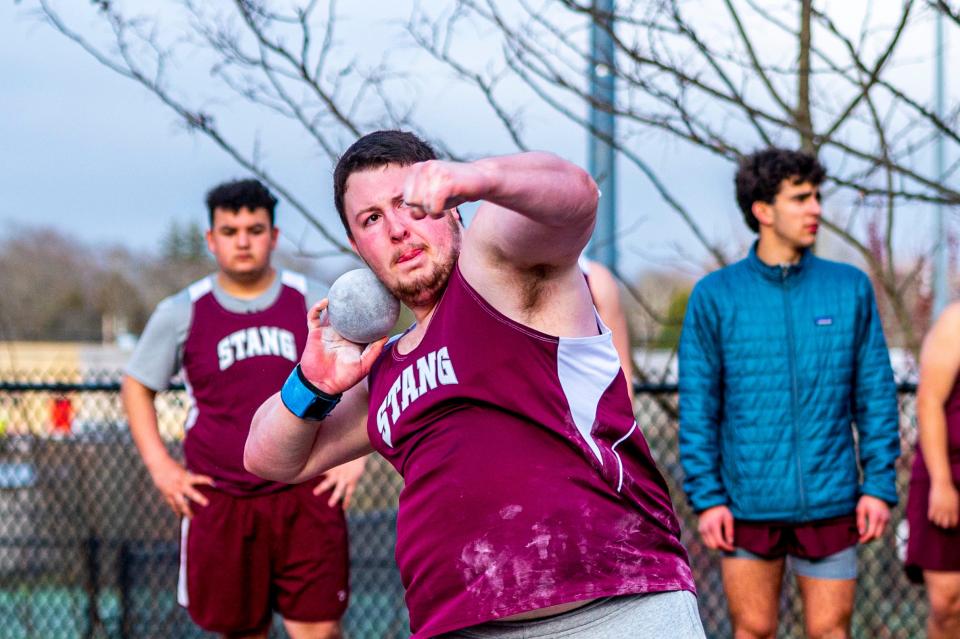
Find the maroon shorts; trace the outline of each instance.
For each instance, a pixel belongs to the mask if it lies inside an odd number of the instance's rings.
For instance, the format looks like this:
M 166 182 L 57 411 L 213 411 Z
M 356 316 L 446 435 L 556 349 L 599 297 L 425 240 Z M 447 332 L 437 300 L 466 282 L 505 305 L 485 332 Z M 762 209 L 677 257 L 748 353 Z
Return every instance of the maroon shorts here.
M 923 570 L 944 571 L 960 571 L 960 527 L 945 529 L 934 525 L 928 518 L 929 493 L 930 487 L 929 480 L 915 480 L 910 483 L 906 512 L 909 529 L 905 567 L 909 579 L 916 583 L 923 583 Z
M 241 498 L 203 487 L 202 491 L 209 500 L 209 506 L 194 505 L 194 518 L 182 520 L 180 571 L 178 601 L 187 608 L 195 624 L 208 631 L 224 633 L 255 632 L 268 627 L 273 609 L 289 620 L 310 622 L 339 620 L 346 608 L 348 596 L 348 550 L 345 518 L 341 507 L 330 508 L 327 504 L 330 493 L 312 496 L 317 480 L 271 494 Z
M 814 560 L 824 558 L 856 545 L 859 537 L 855 515 L 851 514 L 838 517 L 800 523 L 736 521 L 734 527 L 734 545 L 751 553 L 767 559 L 772 559 L 790 556 Z

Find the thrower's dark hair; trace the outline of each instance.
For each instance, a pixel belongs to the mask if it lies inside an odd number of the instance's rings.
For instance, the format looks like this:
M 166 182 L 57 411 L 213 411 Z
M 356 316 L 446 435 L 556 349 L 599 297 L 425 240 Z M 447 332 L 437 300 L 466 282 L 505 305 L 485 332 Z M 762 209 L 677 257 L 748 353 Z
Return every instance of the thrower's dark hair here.
M 349 238 L 351 234 L 345 215 L 344 202 L 347 181 L 352 173 L 393 164 L 405 166 L 438 158 L 435 152 L 430 145 L 413 134 L 405 131 L 395 130 L 381 130 L 363 136 L 348 148 L 340 158 L 334 171 L 334 204 Z

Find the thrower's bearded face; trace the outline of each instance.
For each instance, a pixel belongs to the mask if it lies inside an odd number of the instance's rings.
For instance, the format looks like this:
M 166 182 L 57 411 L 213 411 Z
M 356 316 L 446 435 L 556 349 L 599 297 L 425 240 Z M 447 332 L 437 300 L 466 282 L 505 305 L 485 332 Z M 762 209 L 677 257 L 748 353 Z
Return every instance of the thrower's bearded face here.
M 451 242 L 445 247 L 435 247 L 420 245 L 410 246 L 414 250 L 422 251 L 429 256 L 422 268 L 412 269 L 408 273 L 384 272 L 375 271 L 392 293 L 405 304 L 410 307 L 426 304 L 435 299 L 439 298 L 454 267 L 460 251 L 461 232 L 459 221 L 452 215 L 448 215 L 446 219 L 450 227 Z M 443 248 L 442 252 L 431 251 L 432 248 Z
M 344 209 L 351 236 L 351 245 L 389 290 L 411 309 L 430 307 L 438 300 L 460 254 L 462 231 L 459 215 L 454 209 L 439 217 L 427 216 L 417 219 L 403 200 L 403 187 L 409 168 L 392 164 L 351 174 L 347 181 L 344 196 Z

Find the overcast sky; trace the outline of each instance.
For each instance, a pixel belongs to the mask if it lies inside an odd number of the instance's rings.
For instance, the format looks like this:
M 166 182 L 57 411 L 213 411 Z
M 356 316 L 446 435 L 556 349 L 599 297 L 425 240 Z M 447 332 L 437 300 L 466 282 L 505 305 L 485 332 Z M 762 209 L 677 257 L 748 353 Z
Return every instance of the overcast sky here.
M 26 5 L 0 1 L 0 114 L 0 218 L 4 234 L 14 233 L 26 225 L 56 227 L 89 243 L 120 243 L 138 250 L 154 250 L 171 221 L 204 223 L 203 195 L 215 182 L 245 175 L 243 170 L 204 137 L 185 132 L 171 112 L 140 86 L 107 70 L 71 42 L 27 13 Z M 642 155 L 683 198 L 685 204 L 701 218 L 708 234 L 733 245 L 744 245 L 748 240 L 734 202 L 730 166 L 704 155 L 695 155 L 678 143 L 652 137 Z M 696 256 L 700 250 L 638 172 L 623 166 L 617 200 L 623 223 L 632 232 L 621 251 L 626 272 L 652 267 L 650 258 L 680 245 Z M 423 86 L 418 117 L 464 153 L 508 151 L 511 147 L 503 131 L 492 127 L 477 96 L 448 91 L 449 77 Z M 335 220 L 330 194 L 330 162 L 288 129 L 278 128 L 255 112 L 238 108 L 235 123 L 274 142 L 269 158 L 272 171 L 296 186 L 298 194 L 323 210 L 326 221 Z M 542 147 L 586 166 L 584 132 L 550 114 L 534 121 L 531 137 Z M 363 2 L 363 16 L 344 21 L 341 35 L 344 42 L 381 43 L 372 33 L 387 33 L 389 20 L 405 16 L 404 2 Z M 280 205 L 278 223 L 287 236 L 306 249 L 323 250 L 323 245 L 291 207 Z M 917 87 L 928 87 L 933 73 L 923 49 L 929 48 L 929 34 L 915 35 Z M 193 81 L 201 84 L 207 80 L 200 74 Z M 846 3 L 829 3 L 841 9 Z

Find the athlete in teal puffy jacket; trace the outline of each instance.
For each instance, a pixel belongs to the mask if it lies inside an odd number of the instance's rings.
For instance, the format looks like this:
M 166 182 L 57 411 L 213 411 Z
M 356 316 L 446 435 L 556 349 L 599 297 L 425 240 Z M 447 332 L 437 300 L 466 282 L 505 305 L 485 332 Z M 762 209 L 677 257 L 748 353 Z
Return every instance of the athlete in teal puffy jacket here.
M 737 197 L 747 223 L 760 237 L 746 258 L 701 279 L 689 299 L 680 345 L 680 449 L 687 495 L 700 516 L 699 529 L 705 545 L 725 551 L 722 573 L 737 637 L 775 637 L 783 563 L 788 556 L 801 584 L 809 636 L 848 636 L 856 573 L 856 546 L 881 536 L 889 519 L 889 505 L 897 503 L 894 463 L 899 453 L 898 416 L 894 379 L 870 281 L 865 274 L 852 266 L 820 259 L 811 253 L 821 217 L 819 187 L 825 172 L 814 157 L 801 153 L 772 148 L 744 158 L 737 176 Z

